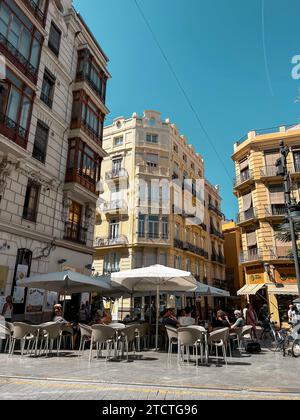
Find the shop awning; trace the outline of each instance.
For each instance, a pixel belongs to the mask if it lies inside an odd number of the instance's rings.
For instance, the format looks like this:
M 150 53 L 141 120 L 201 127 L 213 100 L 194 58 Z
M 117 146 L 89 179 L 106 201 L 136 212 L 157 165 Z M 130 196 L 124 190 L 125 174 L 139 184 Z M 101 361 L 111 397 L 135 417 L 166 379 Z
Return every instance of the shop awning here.
M 279 285 L 273 284 L 272 285 L 268 285 L 268 293 L 272 295 L 289 295 L 294 296 L 298 295 L 298 286 L 296 285 L 287 284 L 278 286 Z
M 246 285 L 241 289 L 237 292 L 238 297 L 239 296 L 250 295 L 256 295 L 256 293 L 260 290 L 265 287 L 265 284 L 258 284 L 254 285 Z

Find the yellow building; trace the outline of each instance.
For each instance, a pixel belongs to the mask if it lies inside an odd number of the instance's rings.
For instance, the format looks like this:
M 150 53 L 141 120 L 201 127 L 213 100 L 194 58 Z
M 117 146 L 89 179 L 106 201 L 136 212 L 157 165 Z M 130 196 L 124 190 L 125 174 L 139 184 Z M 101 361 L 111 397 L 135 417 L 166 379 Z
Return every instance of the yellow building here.
M 280 226 L 284 221 L 286 212 L 283 183 L 282 177 L 278 177 L 275 164 L 280 155 L 280 142 L 283 141 L 292 149 L 287 160 L 293 183 L 293 190 L 294 198 L 299 202 L 300 172 L 300 125 L 286 127 L 280 127 L 271 133 L 251 131 L 244 139 L 235 144 L 233 159 L 235 163 L 236 176 L 234 192 L 238 199 L 239 211 L 237 223 L 241 229 L 243 250 L 240 261 L 245 272 L 246 280 L 246 285 L 239 293 L 252 298 L 255 304 L 260 305 L 265 302 L 260 297 L 267 299 L 274 320 L 284 322 L 287 318 L 288 305 L 298 293 L 294 264 L 291 254 L 291 243 L 284 243 L 278 240 L 277 232 Z
M 177 127 L 168 120 L 162 121 L 160 113 L 153 111 L 146 111 L 142 117 L 135 114 L 129 120 L 122 117 L 115 120 L 113 124 L 105 128 L 103 146 L 108 156 L 103 160 L 102 168 L 103 188 L 99 204 L 99 213 L 96 231 L 94 269 L 101 274 L 107 274 L 116 271 L 160 264 L 191 271 L 199 281 L 218 286 L 226 286 L 223 243 L 221 201 L 218 188 L 204 180 L 204 162 L 202 158 L 187 141 L 185 137 L 179 135 Z M 214 300 L 202 300 L 202 310 L 214 305 Z
M 241 228 L 237 226 L 234 221 L 225 221 L 222 226 L 222 230 L 225 238 L 224 243 L 225 258 L 226 270 L 226 279 L 232 300 L 232 305 L 243 307 L 245 304 L 245 298 L 243 297 L 237 298 L 237 293 L 245 284 L 243 268 L 240 263 L 240 255 L 242 251 L 242 241 Z

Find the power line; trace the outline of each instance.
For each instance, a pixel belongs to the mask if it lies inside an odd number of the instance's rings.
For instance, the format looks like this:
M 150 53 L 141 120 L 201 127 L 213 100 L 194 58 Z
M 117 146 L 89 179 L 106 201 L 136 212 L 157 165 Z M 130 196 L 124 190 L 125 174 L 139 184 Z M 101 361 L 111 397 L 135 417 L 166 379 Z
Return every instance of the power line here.
M 232 177 L 229 172 L 224 162 L 216 148 L 212 140 L 200 118 L 187 93 L 176 72 L 169 60 L 160 43 L 148 20 L 140 6 L 137 0 L 134 0 L 136 6 L 141 16 L 149 30 L 154 40 L 169 68 L 178 85 L 188 104 L 196 118 L 199 124 L 201 129 L 206 137 L 206 138 L 216 155 L 223 167 L 227 175 L 232 182 Z

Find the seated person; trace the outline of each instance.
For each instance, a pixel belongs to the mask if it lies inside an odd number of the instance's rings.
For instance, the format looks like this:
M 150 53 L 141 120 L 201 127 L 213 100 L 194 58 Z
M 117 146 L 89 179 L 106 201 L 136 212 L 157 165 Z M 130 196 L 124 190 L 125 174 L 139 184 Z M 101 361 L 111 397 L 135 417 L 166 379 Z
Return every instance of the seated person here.
M 175 316 L 173 309 L 167 309 L 163 312 L 162 319 L 162 324 L 166 326 L 170 326 L 175 328 L 179 328 L 180 326 L 180 324 Z
M 103 315 L 99 321 L 98 323 L 104 325 L 108 325 L 112 323 L 112 319 L 111 310 L 109 309 L 104 309 L 104 311 Z
M 54 306 L 54 311 L 53 322 L 68 326 L 72 326 L 71 323 L 70 323 L 64 319 L 63 314 L 63 310 L 62 305 L 58 304 L 57 304 L 55 305 Z
M 231 325 L 228 318 L 226 313 L 223 311 L 221 310 L 217 312 L 217 317 L 214 319 L 213 320 L 209 329 L 211 331 L 213 331 L 215 329 L 227 328 L 231 328 Z
M 185 310 L 183 309 L 181 309 L 177 311 L 177 317 L 178 319 L 182 317 L 185 317 L 186 315 Z
M 130 315 L 128 313 L 128 316 L 127 314 L 123 320 L 124 325 L 125 324 L 133 322 L 132 321 L 132 319 Z
M 245 321 L 242 315 L 242 312 L 238 310 L 237 309 L 234 313 L 236 320 L 235 325 L 234 323 L 231 327 L 231 332 L 233 332 L 234 333 L 237 328 L 240 328 L 245 326 Z
M 190 307 L 186 307 L 185 310 L 185 317 L 192 318 L 192 312 Z

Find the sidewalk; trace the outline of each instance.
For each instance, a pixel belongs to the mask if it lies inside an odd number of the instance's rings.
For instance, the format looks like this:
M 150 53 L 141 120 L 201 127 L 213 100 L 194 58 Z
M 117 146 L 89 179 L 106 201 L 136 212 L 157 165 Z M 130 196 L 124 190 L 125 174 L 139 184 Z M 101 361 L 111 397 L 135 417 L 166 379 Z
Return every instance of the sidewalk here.
M 190 366 L 178 367 L 175 353 L 169 366 L 166 353 L 146 352 L 139 353 L 136 358 L 131 358 L 129 364 L 125 361 L 112 361 L 106 363 L 104 359 L 88 361 L 88 350 L 83 356 L 78 357 L 76 352 L 67 353 L 58 357 L 54 356 L 49 358 L 32 358 L 25 356 L 21 358 L 17 355 L 10 358 L 3 354 L 0 355 L 0 378 L 15 378 L 49 380 L 65 380 L 79 382 L 122 385 L 163 386 L 190 389 L 207 389 L 236 390 L 287 393 L 295 393 L 300 395 L 300 360 L 289 357 L 284 358 L 280 353 L 274 353 L 265 348 L 260 355 L 247 355 L 231 358 L 227 367 L 224 365 L 218 366 L 212 360 L 210 366 Z

